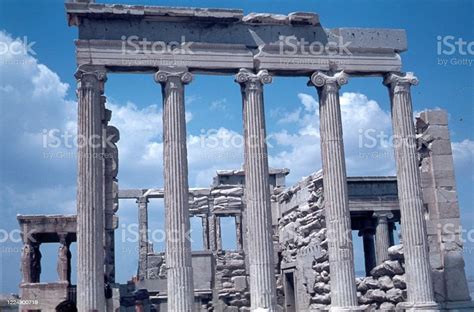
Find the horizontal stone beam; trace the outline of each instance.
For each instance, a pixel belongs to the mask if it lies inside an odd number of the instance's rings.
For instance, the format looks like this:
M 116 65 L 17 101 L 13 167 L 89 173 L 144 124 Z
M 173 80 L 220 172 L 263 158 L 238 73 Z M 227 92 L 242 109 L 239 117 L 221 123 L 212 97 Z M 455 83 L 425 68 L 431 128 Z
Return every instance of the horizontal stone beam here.
M 241 67 L 255 70 L 266 69 L 275 75 L 307 75 L 318 70 L 343 70 L 349 73 L 364 75 L 373 75 L 402 69 L 399 54 L 407 49 L 406 32 L 400 29 L 348 28 L 325 29 L 320 25 L 318 15 L 314 13 L 292 13 L 285 15 L 262 13 L 252 13 L 244 17 L 241 10 L 217 9 L 200 9 L 73 3 L 67 3 L 66 8 L 70 24 L 79 27 L 79 37 L 77 43 L 77 60 L 79 65 L 88 64 L 105 66 L 109 71 L 122 72 L 152 72 L 161 66 L 185 66 L 195 72 L 224 74 L 237 72 Z
M 155 189 L 123 189 L 119 190 L 118 199 L 137 199 L 141 197 L 154 198 L 164 198 L 164 190 L 160 188 Z M 189 193 L 190 197 L 196 197 L 209 195 L 211 190 L 208 188 L 190 188 Z

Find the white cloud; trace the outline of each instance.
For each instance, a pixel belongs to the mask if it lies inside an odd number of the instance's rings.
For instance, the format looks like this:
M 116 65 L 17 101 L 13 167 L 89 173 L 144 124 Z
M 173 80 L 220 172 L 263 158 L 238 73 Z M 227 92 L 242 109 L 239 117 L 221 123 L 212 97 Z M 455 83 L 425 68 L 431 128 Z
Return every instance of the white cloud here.
M 452 142 L 452 149 L 453 153 L 454 163 L 456 167 L 456 176 L 464 174 L 470 174 L 469 178 L 474 181 L 474 171 L 472 170 L 474 163 L 474 141 L 467 139 L 460 142 Z
M 348 175 L 379 175 L 394 174 L 394 164 L 390 145 L 384 145 L 378 137 L 387 136 L 386 141 L 391 134 L 391 120 L 389 112 L 383 111 L 377 102 L 369 99 L 363 94 L 346 92 L 341 95 L 340 100 L 344 137 L 345 152 Z M 306 176 L 321 168 L 319 122 L 319 105 L 317 100 L 311 95 L 300 93 L 298 97 L 302 106 L 280 118 L 279 123 L 294 124 L 298 129 L 292 133 L 285 129 L 271 134 L 279 147 L 284 149 L 271 154 L 270 161 L 271 167 L 286 167 L 290 169 L 289 183 L 299 180 L 301 176 Z M 283 115 L 280 110 L 279 115 Z M 375 145 L 372 144 L 375 139 Z

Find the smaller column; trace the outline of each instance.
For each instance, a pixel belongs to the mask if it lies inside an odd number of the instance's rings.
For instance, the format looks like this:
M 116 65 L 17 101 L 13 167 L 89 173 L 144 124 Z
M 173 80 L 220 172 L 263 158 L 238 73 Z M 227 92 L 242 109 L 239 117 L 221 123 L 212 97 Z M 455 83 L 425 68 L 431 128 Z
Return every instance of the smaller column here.
M 216 216 L 213 214 L 212 214 L 208 217 L 209 233 L 209 247 L 211 251 L 215 251 L 217 249 L 216 236 Z
M 63 281 L 70 282 L 70 262 L 69 264 L 70 256 L 69 245 L 67 241 L 66 242 L 67 233 L 58 233 L 58 234 L 60 241 L 60 246 L 58 251 L 57 270 L 59 281 Z
M 393 217 L 393 214 L 389 212 L 376 212 L 372 215 L 375 217 L 376 223 L 375 243 L 376 247 L 376 257 L 377 265 L 382 264 L 384 261 L 389 260 L 388 249 L 391 245 L 390 244 L 390 235 L 389 230 L 388 219 Z
M 147 278 L 147 265 L 148 243 L 148 205 L 149 199 L 145 196 L 143 196 L 139 198 L 138 197 L 137 201 L 139 213 L 139 265 L 138 276 L 140 280 Z
M 374 242 L 374 238 L 375 230 L 371 223 L 367 222 L 363 229 L 359 230 L 359 234 L 363 239 L 363 244 L 364 254 L 365 266 L 366 276 L 370 276 L 371 271 L 376 265 L 376 255 Z
M 41 261 L 42 255 L 40 251 L 40 243 L 38 242 L 32 242 L 30 246 L 32 247 L 31 271 L 31 283 L 40 283 L 41 269 Z
M 203 246 L 204 250 L 208 250 L 210 249 L 209 238 L 209 223 L 208 216 L 206 215 L 201 217 L 202 225 L 203 233 L 202 231 L 203 237 Z
M 221 222 L 220 217 L 216 216 L 215 220 L 216 224 L 216 228 L 215 226 L 216 232 L 216 246 L 217 250 L 222 250 L 222 245 L 221 228 Z
M 237 215 L 235 216 L 236 234 L 237 251 L 238 250 L 240 251 L 243 250 L 243 246 L 242 227 L 242 217 L 241 215 Z
M 33 271 L 33 264 L 34 252 L 33 247 L 30 240 L 29 242 L 29 240 L 24 243 L 23 249 L 22 247 L 21 265 L 22 277 L 22 283 L 32 283 L 33 281 L 32 275 Z

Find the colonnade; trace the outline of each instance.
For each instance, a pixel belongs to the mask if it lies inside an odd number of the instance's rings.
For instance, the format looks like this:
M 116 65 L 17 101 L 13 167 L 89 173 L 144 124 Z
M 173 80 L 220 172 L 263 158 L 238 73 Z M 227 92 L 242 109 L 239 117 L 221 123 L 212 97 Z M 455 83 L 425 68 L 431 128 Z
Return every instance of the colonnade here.
M 164 189 L 167 240 L 166 245 L 166 260 L 168 272 L 168 311 L 193 311 L 193 273 L 189 235 L 190 228 L 188 200 L 188 168 L 186 142 L 185 100 L 184 93 L 185 85 L 191 83 L 193 76 L 186 68 L 169 68 L 160 68 L 154 79 L 162 86 L 163 100 Z M 247 69 L 242 69 L 235 75 L 235 81 L 241 86 L 244 134 L 246 219 L 246 234 L 249 238 L 248 253 L 251 301 L 251 310 L 276 311 L 276 290 L 274 269 L 271 213 L 268 177 L 268 160 L 263 93 L 264 85 L 273 82 L 269 71 L 261 70 L 256 73 Z M 321 147 L 331 280 L 331 311 L 358 311 L 346 174 L 339 90 L 348 80 L 349 76 L 343 72 L 318 72 L 311 75 L 310 84 L 316 87 L 319 96 Z M 418 170 L 410 88 L 418 80 L 410 73 L 388 73 L 383 81 L 390 91 L 397 170 L 398 192 L 402 223 L 402 233 L 405 250 L 407 279 L 408 309 L 423 310 L 435 310 L 419 176 Z M 87 144 L 79 147 L 78 173 L 78 302 L 80 311 L 99 310 L 104 306 L 104 286 L 103 247 L 97 230 L 104 227 L 102 202 L 103 162 L 100 157 L 95 157 L 101 150 Z M 80 67 L 77 74 L 79 103 L 78 135 L 86 139 L 101 135 L 101 119 L 100 100 L 106 78 L 105 68 Z M 386 219 L 380 217 L 375 230 L 380 233 L 388 232 Z M 376 241 L 377 246 L 388 246 L 388 237 Z M 381 251 L 377 256 L 377 263 L 388 256 Z

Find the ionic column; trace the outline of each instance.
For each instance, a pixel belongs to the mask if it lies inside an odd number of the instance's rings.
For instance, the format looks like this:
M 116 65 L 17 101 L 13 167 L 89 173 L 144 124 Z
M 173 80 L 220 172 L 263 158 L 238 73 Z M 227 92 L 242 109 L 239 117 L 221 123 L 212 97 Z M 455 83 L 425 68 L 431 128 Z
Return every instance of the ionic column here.
M 104 205 L 103 188 L 104 160 L 101 154 L 103 150 L 102 141 L 102 117 L 103 111 L 101 103 L 101 96 L 104 90 L 104 83 L 106 79 L 106 73 L 103 68 L 91 67 L 80 67 L 75 75 L 78 81 L 78 155 L 77 218 L 77 266 L 77 302 L 79 311 L 85 311 L 96 310 L 101 311 L 105 309 L 104 286 L 104 248 L 103 244 L 104 230 Z
M 186 143 L 186 128 L 184 94 L 184 85 L 192 81 L 192 75 L 186 69 L 170 68 L 161 68 L 155 75 L 155 80 L 162 85 L 163 99 L 163 140 L 164 146 L 163 150 L 164 158 L 164 193 L 166 224 L 166 252 L 168 307 L 169 312 L 189 312 L 193 310 L 194 300 L 193 272 L 191 258 L 189 207 L 187 150 Z
M 358 303 L 356 292 L 350 213 L 348 203 L 348 197 L 341 114 L 339 99 L 339 92 L 340 86 L 347 83 L 348 76 L 342 72 L 331 75 L 327 75 L 321 72 L 317 72 L 312 75 L 310 82 L 318 89 L 319 101 L 321 148 L 321 154 L 323 169 L 323 183 L 326 214 L 327 232 L 331 278 L 331 311 L 347 311 L 354 310 Z
M 428 249 L 426 225 L 425 223 L 416 148 L 416 143 L 410 86 L 418 84 L 418 79 L 411 73 L 404 74 L 390 73 L 384 78 L 384 83 L 389 89 L 391 101 L 392 121 L 397 171 L 397 180 L 398 194 L 401 216 L 401 226 L 404 248 L 407 279 L 407 310 L 417 311 L 422 310 L 435 310 L 434 295 Z
M 359 231 L 359 236 L 363 237 L 363 245 L 365 265 L 366 276 L 369 276 L 371 271 L 376 265 L 376 252 L 375 248 L 374 239 L 375 230 L 372 225 L 369 221 L 364 227 L 364 228 Z
M 390 241 L 390 235 L 389 230 L 388 219 L 394 216 L 389 212 L 376 212 L 372 215 L 376 220 L 375 246 L 376 256 L 376 260 L 377 266 L 387 260 L 389 260 L 388 249 L 391 246 Z
M 137 199 L 138 209 L 139 234 L 139 264 L 138 275 L 139 279 L 145 279 L 147 276 L 147 265 L 148 243 L 148 199 L 145 195 Z
M 266 70 L 261 70 L 257 75 L 247 70 L 241 69 L 234 79 L 241 85 L 243 101 L 244 137 L 245 145 L 245 161 L 244 165 L 245 177 L 246 214 L 248 231 L 248 254 L 250 283 L 251 305 L 252 311 L 259 309 L 269 309 L 265 311 L 275 311 L 276 303 L 276 290 L 274 268 L 272 233 L 272 223 L 269 180 L 268 158 L 266 141 L 263 93 L 263 84 L 269 83 L 273 80 Z

